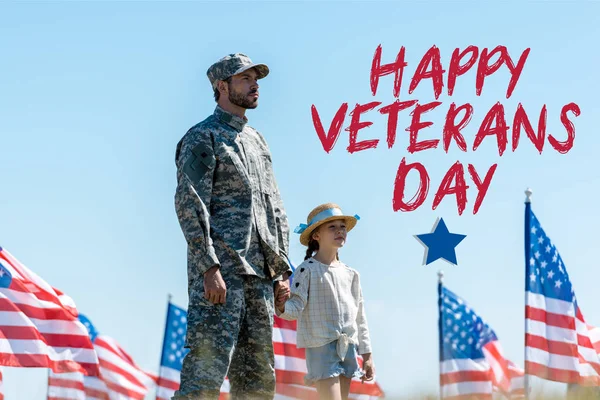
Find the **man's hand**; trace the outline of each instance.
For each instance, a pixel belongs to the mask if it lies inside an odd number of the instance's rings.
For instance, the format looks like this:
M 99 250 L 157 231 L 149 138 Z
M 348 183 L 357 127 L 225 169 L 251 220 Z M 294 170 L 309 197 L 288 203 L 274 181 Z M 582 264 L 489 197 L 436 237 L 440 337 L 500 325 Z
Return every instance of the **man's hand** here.
M 371 353 L 367 353 L 362 355 L 363 359 L 363 370 L 365 371 L 365 375 L 362 376 L 361 379 L 363 383 L 366 381 L 372 381 L 374 377 L 374 372 L 373 361 L 371 357 Z
M 218 266 L 214 266 L 205 272 L 204 277 L 204 286 L 205 298 L 214 304 L 224 304 L 226 300 L 226 286 L 224 281 L 222 277 Z

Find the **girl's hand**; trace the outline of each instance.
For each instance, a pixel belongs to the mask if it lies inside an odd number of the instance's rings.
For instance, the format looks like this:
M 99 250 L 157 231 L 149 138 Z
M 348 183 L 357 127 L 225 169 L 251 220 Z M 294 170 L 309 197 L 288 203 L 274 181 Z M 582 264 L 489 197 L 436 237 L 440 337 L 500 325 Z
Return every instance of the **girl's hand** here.
M 282 287 L 279 291 L 277 298 L 277 301 L 283 304 L 290 298 L 291 294 L 291 292 L 289 288 Z
M 374 377 L 374 370 L 373 361 L 369 353 L 367 357 L 366 353 L 364 356 L 363 354 L 363 369 L 365 373 L 361 378 L 362 382 L 368 381 L 372 381 Z
M 275 302 L 275 306 L 279 312 L 281 314 L 285 312 L 285 304 L 286 300 L 280 301 L 276 300 Z
M 285 304 L 289 298 L 291 293 L 289 289 L 282 288 L 277 296 L 276 295 L 275 302 L 275 306 L 280 313 L 284 313 L 285 309 Z
M 285 303 L 286 300 L 290 297 L 291 293 L 290 289 L 289 276 L 284 278 L 284 280 L 275 282 L 274 289 L 275 304 L 281 303 L 281 302 Z

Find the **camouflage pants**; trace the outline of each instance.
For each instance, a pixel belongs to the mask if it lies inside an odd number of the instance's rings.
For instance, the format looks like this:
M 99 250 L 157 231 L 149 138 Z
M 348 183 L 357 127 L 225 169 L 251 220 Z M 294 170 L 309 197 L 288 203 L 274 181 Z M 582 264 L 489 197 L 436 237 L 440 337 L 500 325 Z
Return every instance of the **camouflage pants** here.
M 191 328 L 189 324 L 187 340 L 190 351 L 183 360 L 180 388 L 171 400 L 217 399 L 225 376 L 229 378 L 231 399 L 273 399 L 275 392 L 275 376 L 272 334 L 274 303 L 272 281 L 254 276 L 232 274 L 224 277 L 227 288 L 226 304 L 214 305 L 200 295 L 195 304 L 190 301 L 189 320 L 188 324 L 197 321 Z M 198 286 L 203 288 L 203 282 Z

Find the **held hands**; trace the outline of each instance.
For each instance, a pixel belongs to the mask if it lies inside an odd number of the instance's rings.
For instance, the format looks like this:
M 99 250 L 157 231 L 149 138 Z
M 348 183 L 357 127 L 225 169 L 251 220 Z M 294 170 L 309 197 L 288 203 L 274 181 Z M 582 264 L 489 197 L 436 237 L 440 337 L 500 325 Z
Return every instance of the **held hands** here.
M 205 298 L 214 304 L 224 304 L 226 301 L 226 285 L 222 277 L 218 266 L 214 266 L 205 272 L 204 277 L 204 288 Z
M 214 304 L 225 304 L 226 300 L 226 285 L 222 277 L 218 266 L 214 266 L 205 272 L 204 277 L 204 286 L 205 298 Z M 283 312 L 285 302 L 290 297 L 289 278 L 287 274 L 284 280 L 275 282 L 275 306 Z
M 283 313 L 285 309 L 285 303 L 290 297 L 291 293 L 289 283 L 289 275 L 286 275 L 282 281 L 275 281 L 274 293 L 275 301 L 275 306 L 280 313 Z
M 367 353 L 362 355 L 363 359 L 363 369 L 366 373 L 361 377 L 361 381 L 364 383 L 366 381 L 372 381 L 374 377 L 374 370 L 373 361 L 371 357 L 371 353 Z

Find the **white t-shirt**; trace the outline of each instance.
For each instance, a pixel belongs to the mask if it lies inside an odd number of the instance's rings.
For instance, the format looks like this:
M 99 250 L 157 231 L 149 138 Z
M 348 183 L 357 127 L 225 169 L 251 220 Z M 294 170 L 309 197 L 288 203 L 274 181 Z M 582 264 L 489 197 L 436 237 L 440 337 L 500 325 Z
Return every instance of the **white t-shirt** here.
M 358 272 L 337 260 L 331 265 L 324 264 L 310 257 L 296 268 L 291 286 L 291 296 L 285 304 L 284 313 L 276 312 L 279 317 L 288 320 L 298 320 L 297 335 L 297 348 L 319 347 L 345 336 L 353 343 L 358 345 L 358 354 L 370 353 L 371 349 L 369 333 Z

